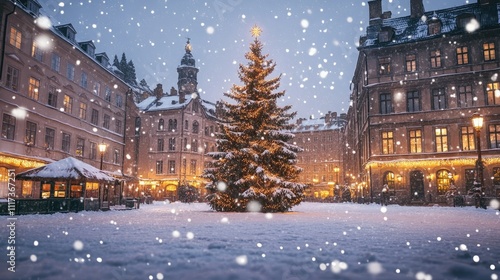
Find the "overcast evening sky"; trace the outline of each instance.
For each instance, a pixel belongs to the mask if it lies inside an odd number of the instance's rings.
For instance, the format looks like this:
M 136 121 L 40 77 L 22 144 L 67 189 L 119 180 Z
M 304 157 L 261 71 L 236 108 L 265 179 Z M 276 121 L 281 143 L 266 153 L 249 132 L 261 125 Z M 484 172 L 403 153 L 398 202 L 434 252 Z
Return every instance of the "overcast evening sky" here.
M 189 36 L 193 48 L 192 53 L 200 70 L 198 76 L 198 88 L 203 99 L 214 102 L 222 98 L 234 83 L 241 84 L 237 76 L 238 64 L 247 62 L 244 56 L 252 39 L 250 32 L 251 26 L 258 25 L 263 31 L 259 39 L 264 43 L 264 52 L 278 64 L 273 76 L 282 75 L 280 90 L 286 91 L 282 104 L 292 104 L 292 111 L 298 111 L 297 117 L 320 117 L 329 111 L 346 113 L 349 105 L 350 83 L 353 75 L 358 53 L 356 48 L 360 36 L 365 34 L 368 23 L 368 1 L 350 0 L 280 0 L 276 1 L 262 0 L 211 0 L 207 1 L 183 0 L 123 0 L 39 1 L 43 7 L 42 12 L 49 16 L 55 25 L 71 23 L 77 31 L 76 38 L 78 42 L 93 40 L 96 47 L 96 53 L 106 52 L 111 61 L 116 54 L 120 60 L 122 52 L 134 63 L 138 81 L 144 78 L 152 89 L 160 82 L 166 90 L 173 86 L 177 87 L 177 68 L 184 53 L 184 46 Z M 392 11 L 392 17 L 408 16 L 410 12 L 409 7 L 410 0 L 382 0 L 382 11 Z M 476 0 L 423 0 L 426 12 L 476 2 Z

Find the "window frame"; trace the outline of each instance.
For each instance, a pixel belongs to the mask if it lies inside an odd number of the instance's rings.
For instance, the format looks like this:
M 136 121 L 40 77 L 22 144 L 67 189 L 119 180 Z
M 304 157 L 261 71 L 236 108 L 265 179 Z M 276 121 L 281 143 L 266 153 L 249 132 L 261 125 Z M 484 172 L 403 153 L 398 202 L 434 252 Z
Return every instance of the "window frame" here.
M 416 90 L 410 90 L 412 91 L 407 91 L 406 95 L 407 111 L 408 112 L 418 112 L 422 111 L 421 104 L 421 96 L 420 91 Z M 418 106 L 419 107 L 415 109 L 416 106 Z M 409 95 L 411 94 L 412 96 Z
M 423 152 L 423 134 L 422 129 L 418 128 L 419 129 L 411 129 L 408 131 L 409 143 L 409 153 L 414 154 Z
M 391 114 L 392 112 L 392 97 L 391 93 L 381 93 L 379 97 L 380 111 L 379 109 L 380 114 L 384 115 L 387 114 Z
M 474 107 L 476 104 L 476 98 L 475 94 L 472 89 L 472 85 L 459 85 L 458 88 L 458 107 L 463 108 Z
M 382 145 L 381 146 L 382 150 L 382 154 L 386 155 L 389 154 L 394 154 L 395 152 L 395 148 L 394 143 L 395 145 L 394 136 L 394 131 L 382 131 L 381 134 L 381 140 Z
M 417 71 L 417 55 L 415 54 L 407 54 L 405 57 L 405 68 L 406 72 L 408 72 L 413 73 Z
M 431 89 L 431 96 L 432 100 L 431 105 L 432 110 L 441 110 L 446 109 L 448 108 L 446 94 L 446 89 L 444 88 L 435 88 Z
M 13 46 L 18 49 L 21 49 L 22 45 L 22 32 L 13 26 L 10 27 L 10 32 L 9 43 Z
M 468 47 L 466 46 L 461 46 L 456 48 L 456 53 L 457 65 L 466 65 L 470 64 L 469 53 Z
M 495 42 L 486 42 L 482 44 L 483 46 L 483 58 L 485 62 L 489 62 L 497 60 L 496 59 L 496 47 Z
M 449 131 L 447 127 L 435 127 L 434 130 L 434 134 L 435 152 L 448 152 L 449 150 Z

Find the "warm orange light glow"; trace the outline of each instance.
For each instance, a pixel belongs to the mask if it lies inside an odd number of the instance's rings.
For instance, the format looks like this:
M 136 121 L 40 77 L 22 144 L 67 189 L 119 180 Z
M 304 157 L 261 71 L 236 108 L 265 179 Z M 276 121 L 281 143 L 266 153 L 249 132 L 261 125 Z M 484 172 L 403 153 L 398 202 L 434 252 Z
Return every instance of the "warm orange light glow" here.
M 472 122 L 473 126 L 476 130 L 480 130 L 481 129 L 483 125 L 483 121 L 484 119 L 482 115 L 476 112 L 476 113 L 473 114 L 472 118 Z
M 98 150 L 99 148 L 100 153 L 104 153 L 106 151 L 107 145 L 103 143 L 102 143 L 98 145 Z

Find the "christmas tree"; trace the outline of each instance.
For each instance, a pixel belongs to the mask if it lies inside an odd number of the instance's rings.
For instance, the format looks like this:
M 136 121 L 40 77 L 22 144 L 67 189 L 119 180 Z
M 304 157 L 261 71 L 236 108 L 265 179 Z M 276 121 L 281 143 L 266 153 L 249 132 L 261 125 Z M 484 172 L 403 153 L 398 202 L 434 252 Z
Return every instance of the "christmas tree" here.
M 302 201 L 305 185 L 296 181 L 301 169 L 295 165 L 299 147 L 288 142 L 295 136 L 289 132 L 293 126 L 289 121 L 294 117 L 296 113 L 288 113 L 292 106 L 278 106 L 277 100 L 284 95 L 285 91 L 277 91 L 280 84 L 280 76 L 273 78 L 267 78 L 275 69 L 275 62 L 262 53 L 263 46 L 258 38 L 261 28 L 253 27 L 252 34 L 255 38 L 245 56 L 248 61 L 247 66 L 240 64 L 238 74 L 243 85 L 235 85 L 224 95 L 235 102 L 230 103 L 222 101 L 222 114 L 220 123 L 220 132 L 217 136 L 218 152 L 208 153 L 213 158 L 212 167 L 205 169 L 204 175 L 210 182 L 207 186 L 208 194 L 207 199 L 211 208 L 217 211 L 242 211 L 281 212 L 287 211 Z

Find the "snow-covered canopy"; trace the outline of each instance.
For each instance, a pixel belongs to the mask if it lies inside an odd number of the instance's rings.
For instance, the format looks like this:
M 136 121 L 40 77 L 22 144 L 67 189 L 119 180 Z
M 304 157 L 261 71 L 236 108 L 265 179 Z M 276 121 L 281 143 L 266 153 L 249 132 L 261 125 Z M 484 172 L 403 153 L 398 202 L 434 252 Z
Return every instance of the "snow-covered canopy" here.
M 25 180 L 33 180 L 37 181 L 42 180 L 71 180 L 94 181 L 105 181 L 112 182 L 116 179 L 106 174 L 102 171 L 90 165 L 72 157 L 69 157 L 64 159 L 51 163 L 41 167 L 22 172 L 17 174 L 16 179 Z

